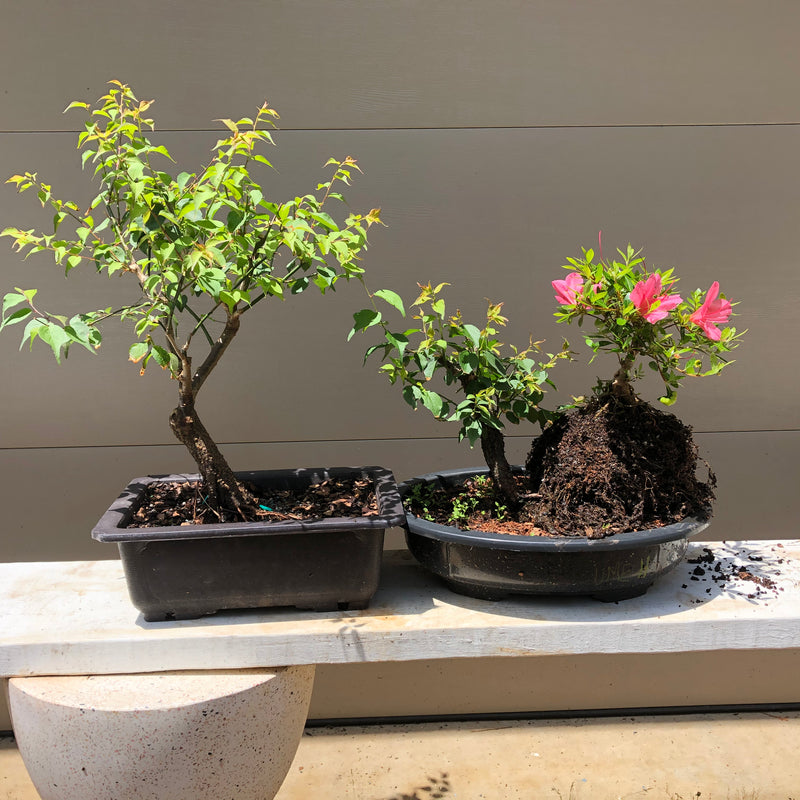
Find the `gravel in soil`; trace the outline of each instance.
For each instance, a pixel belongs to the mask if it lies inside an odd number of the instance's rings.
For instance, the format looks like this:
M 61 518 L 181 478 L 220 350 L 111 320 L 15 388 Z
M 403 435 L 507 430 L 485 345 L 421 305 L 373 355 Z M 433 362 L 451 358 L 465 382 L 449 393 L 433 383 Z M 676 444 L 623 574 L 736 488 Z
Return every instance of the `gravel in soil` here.
M 307 520 L 335 517 L 351 517 L 374 516 L 378 514 L 377 502 L 372 481 L 367 479 L 341 480 L 330 479 L 302 490 L 262 490 L 252 484 L 248 488 L 258 497 L 260 506 L 249 521 Z M 147 527 L 204 524 L 243 521 L 231 510 L 214 510 L 205 501 L 199 482 L 165 482 L 150 484 L 140 506 L 134 514 L 130 527 Z

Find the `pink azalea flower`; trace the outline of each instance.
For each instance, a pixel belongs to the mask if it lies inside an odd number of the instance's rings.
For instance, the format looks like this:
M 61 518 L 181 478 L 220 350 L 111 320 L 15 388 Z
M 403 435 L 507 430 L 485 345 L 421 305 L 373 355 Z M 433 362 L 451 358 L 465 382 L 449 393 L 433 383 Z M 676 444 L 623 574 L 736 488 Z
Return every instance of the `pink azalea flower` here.
M 719 297 L 719 283 L 714 280 L 701 307 L 690 316 L 690 321 L 702 328 L 706 336 L 713 341 L 719 341 L 721 337 L 721 332 L 714 323 L 726 323 L 732 312 L 732 306 L 729 301 Z
M 644 281 L 639 281 L 631 292 L 630 298 L 640 315 L 648 322 L 655 323 L 667 317 L 669 312 L 673 310 L 683 301 L 679 294 L 662 294 L 662 281 L 660 273 L 653 273 Z
M 556 292 L 555 298 L 561 305 L 576 305 L 578 302 L 578 297 L 583 288 L 584 282 L 582 276 L 576 272 L 571 272 L 564 280 L 555 280 L 551 282 L 553 287 Z

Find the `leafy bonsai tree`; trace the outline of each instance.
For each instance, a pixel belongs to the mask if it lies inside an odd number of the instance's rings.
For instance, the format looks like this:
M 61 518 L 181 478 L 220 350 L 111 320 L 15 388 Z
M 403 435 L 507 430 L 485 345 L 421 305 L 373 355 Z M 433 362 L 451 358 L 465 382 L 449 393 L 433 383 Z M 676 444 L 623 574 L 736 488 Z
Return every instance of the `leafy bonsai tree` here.
M 421 293 L 412 305 L 420 311 L 414 317 L 419 326 L 400 331 L 393 330 L 373 300 L 377 297 L 406 316 L 403 301 L 394 291 L 384 289 L 374 292 L 372 307 L 356 312 L 350 335 L 374 326 L 382 328 L 383 342 L 372 346 L 366 351 L 365 360 L 374 353 L 381 352 L 383 364 L 380 369 L 392 383 L 401 386 L 404 399 L 415 411 L 420 403 L 438 420 L 459 422 L 459 441 L 467 440 L 472 448 L 478 441 L 496 490 L 511 508 L 519 505 L 519 491 L 505 453 L 504 422 L 517 424 L 524 420 L 542 424 L 552 416 L 538 405 L 543 398 L 545 385 L 553 385 L 547 375 L 558 359 L 569 356 L 567 343 L 559 354 L 547 355 L 547 362 L 538 362 L 532 357 L 541 343 L 531 341 L 523 351 L 511 346 L 506 352 L 496 335 L 508 321 L 501 313 L 502 305 L 489 302 L 485 322 L 481 328 L 463 320 L 460 310 L 448 316 L 442 293 L 446 283 L 420 286 Z M 432 389 L 434 376 L 441 378 L 441 386 Z
M 315 286 L 324 294 L 341 278 L 360 277 L 359 255 L 367 246 L 367 229 L 380 220 L 377 208 L 364 215 L 350 212 L 341 224 L 330 215 L 327 207 L 343 200 L 337 185 L 348 184 L 356 163 L 352 158 L 327 162 L 334 174 L 311 194 L 281 202 L 269 198 L 253 172 L 272 165 L 258 149 L 273 142 L 270 131 L 278 114 L 264 103 L 253 118 L 221 120 L 229 134 L 216 143 L 208 164 L 195 173 L 168 171 L 172 159 L 165 146 L 152 144 L 146 133 L 155 127 L 146 114 L 151 102 L 137 100 L 129 86 L 112 80 L 110 89 L 94 107 L 79 101 L 69 105 L 89 112 L 78 142 L 83 166 L 92 168 L 100 189 L 85 211 L 70 200 L 59 199 L 35 172 L 10 177 L 20 193 L 34 189 L 41 204 L 54 212 L 52 234 L 10 227 L 2 231 L 25 256 L 48 251 L 67 273 L 86 266 L 106 275 L 124 274 L 138 287 L 135 301 L 64 317 L 41 307 L 35 289 L 19 289 L 4 296 L 0 329 L 24 322 L 23 344 L 40 340 L 50 346 L 58 362 L 75 343 L 93 352 L 101 345 L 101 324 L 115 317 L 132 324 L 134 337 L 128 356 L 142 372 L 155 362 L 177 382 L 178 402 L 170 417 L 171 430 L 195 460 L 210 507 L 232 510 L 242 519 L 258 511 L 257 502 L 239 482 L 197 413 L 196 403 L 200 391 L 239 331 L 242 318 L 265 299 L 283 299 Z

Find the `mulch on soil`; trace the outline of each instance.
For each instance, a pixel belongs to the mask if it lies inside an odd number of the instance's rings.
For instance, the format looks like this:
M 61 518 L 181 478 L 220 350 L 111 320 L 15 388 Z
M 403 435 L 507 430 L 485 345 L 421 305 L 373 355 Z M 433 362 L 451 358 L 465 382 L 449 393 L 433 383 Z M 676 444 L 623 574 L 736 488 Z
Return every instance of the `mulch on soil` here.
M 261 506 L 248 521 L 313 520 L 334 517 L 377 516 L 378 510 L 373 481 L 366 479 L 342 480 L 330 479 L 302 490 L 271 490 L 264 492 L 252 485 L 248 487 L 259 499 Z M 231 509 L 214 510 L 204 500 L 202 489 L 198 482 L 169 482 L 150 484 L 139 508 L 134 514 L 129 527 L 150 527 L 244 521 Z

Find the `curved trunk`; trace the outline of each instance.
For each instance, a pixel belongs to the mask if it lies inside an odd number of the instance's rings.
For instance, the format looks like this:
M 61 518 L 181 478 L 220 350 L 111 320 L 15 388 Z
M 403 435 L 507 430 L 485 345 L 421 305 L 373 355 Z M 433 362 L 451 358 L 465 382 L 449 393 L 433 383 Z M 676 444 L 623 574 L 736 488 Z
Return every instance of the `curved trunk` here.
M 202 479 L 204 493 L 209 504 L 216 509 L 228 507 L 233 509 L 244 519 L 248 518 L 247 512 L 257 508 L 257 501 L 237 480 L 231 468 L 196 413 L 193 401 L 184 401 L 171 412 L 170 419 L 170 426 L 175 436 L 188 450 L 196 463 Z
M 515 478 L 505 455 L 504 436 L 500 430 L 484 426 L 481 435 L 481 445 L 483 454 L 492 479 L 496 488 L 509 504 L 516 505 L 518 497 L 518 492 Z
M 633 363 L 633 359 L 625 359 L 620 365 L 611 382 L 611 394 L 617 399 L 633 405 L 636 401 L 636 395 L 631 386 L 629 373 Z

